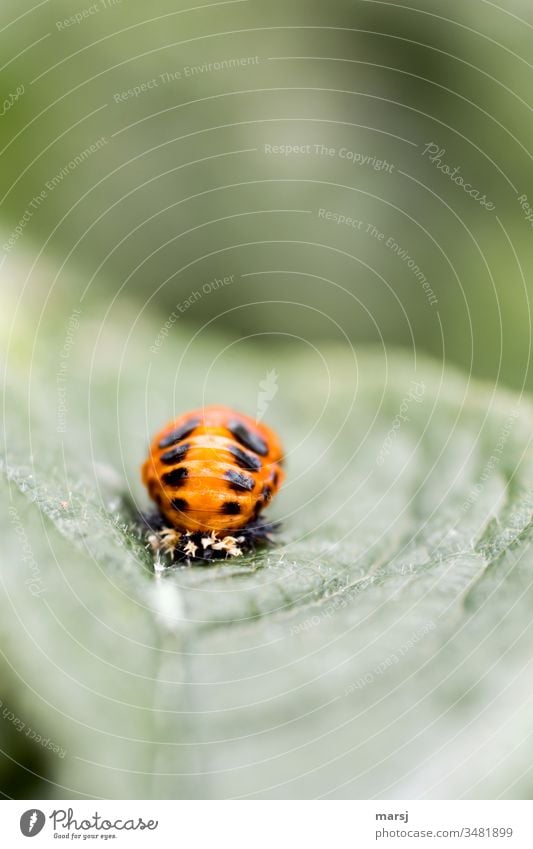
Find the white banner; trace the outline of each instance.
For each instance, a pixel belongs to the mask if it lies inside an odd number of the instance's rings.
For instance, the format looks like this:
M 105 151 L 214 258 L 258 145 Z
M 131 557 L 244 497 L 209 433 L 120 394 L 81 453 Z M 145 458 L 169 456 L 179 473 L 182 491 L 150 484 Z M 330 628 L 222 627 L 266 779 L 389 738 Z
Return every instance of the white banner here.
M 1 844 L 6 847 L 31 846 L 36 848 L 61 845 L 62 841 L 102 846 L 102 841 L 113 846 L 130 847 L 185 846 L 190 849 L 231 845 L 232 849 L 271 849 L 279 847 L 304 847 L 308 849 L 323 849 L 327 847 L 408 847 L 412 849 L 428 847 L 498 847 L 513 849 L 533 849 L 533 803 L 526 801 L 382 801 L 163 801 L 4 801 L 0 807 Z

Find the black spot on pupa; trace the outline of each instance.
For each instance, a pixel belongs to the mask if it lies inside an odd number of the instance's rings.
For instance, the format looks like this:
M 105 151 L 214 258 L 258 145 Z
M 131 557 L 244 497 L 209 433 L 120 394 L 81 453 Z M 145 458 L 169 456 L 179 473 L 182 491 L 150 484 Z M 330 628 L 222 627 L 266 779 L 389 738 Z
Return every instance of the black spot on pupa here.
M 188 503 L 185 499 L 181 498 L 176 498 L 171 500 L 171 506 L 176 510 L 182 512 L 186 511 L 189 507 Z
M 274 487 L 277 487 L 279 480 L 279 475 L 277 471 L 275 471 L 273 475 L 272 480 Z
M 189 419 L 181 425 L 177 427 L 159 441 L 159 447 L 162 449 L 171 446 L 178 442 L 190 434 L 200 423 L 200 418 L 192 418 Z
M 253 490 L 255 483 L 252 477 L 230 469 L 225 472 L 224 476 L 230 483 L 230 488 L 236 491 L 240 491 L 242 490 L 249 491 Z
M 180 486 L 188 475 L 188 471 L 186 467 L 178 467 L 163 475 L 162 479 L 164 483 L 170 486 Z
M 237 446 L 231 445 L 229 449 L 231 453 L 235 458 L 239 466 L 244 469 L 251 471 L 258 471 L 261 467 L 261 462 L 259 458 L 242 450 Z
M 270 487 L 266 486 L 265 486 L 262 491 L 261 495 L 264 501 L 267 502 L 269 501 L 272 495 L 272 493 Z
M 247 448 L 256 453 L 265 457 L 268 453 L 268 446 L 264 439 L 257 433 L 248 428 L 244 423 L 236 419 L 229 420 L 227 427 L 236 439 Z
M 161 462 L 168 465 L 173 464 L 180 461 L 184 459 L 190 447 L 190 443 L 184 443 L 162 454 L 160 458 Z
M 241 508 L 238 502 L 232 501 L 228 501 L 223 504 L 222 509 L 222 513 L 226 515 L 237 515 L 241 512 Z

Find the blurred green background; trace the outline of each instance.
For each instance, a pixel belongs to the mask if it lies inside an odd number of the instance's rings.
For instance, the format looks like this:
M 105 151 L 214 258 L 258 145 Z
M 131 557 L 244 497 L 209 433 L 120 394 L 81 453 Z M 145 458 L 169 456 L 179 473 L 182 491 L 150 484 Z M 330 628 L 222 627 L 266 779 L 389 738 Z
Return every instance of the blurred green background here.
M 335 797 L 531 798 L 533 784 L 528 671 L 531 658 L 532 407 L 517 395 L 533 388 L 530 364 L 533 221 L 532 114 L 533 13 L 530 3 L 444 0 L 404 4 L 379 0 L 230 0 L 210 3 L 178 0 L 3 0 L 0 16 L 2 102 L 0 106 L 0 365 L 4 388 L 0 493 L 2 546 L 0 791 L 15 797 Z M 266 397 L 265 420 L 279 430 L 287 449 L 288 479 L 270 514 L 285 521 L 279 547 L 238 562 L 157 573 L 133 512 L 148 503 L 138 475 L 149 437 L 173 415 L 206 402 L 224 402 L 257 416 Z M 20 725 L 65 748 L 65 757 L 26 737 Z
M 0 35 L 3 44 L 2 93 L 10 104 L 2 117 L 0 211 L 5 296 L 22 295 L 34 315 L 67 318 L 81 297 L 103 313 L 128 301 L 165 319 L 178 305 L 179 323 L 234 335 L 290 333 L 308 340 L 340 339 L 345 332 L 353 342 L 414 347 L 487 379 L 530 389 L 530 307 L 533 231 L 518 198 L 525 195 L 533 206 L 531 85 L 532 25 L 529 4 L 441 1 L 404 5 L 394 2 L 335 2 L 235 0 L 196 5 L 174 0 L 100 0 L 95 4 L 54 0 L 38 4 L 4 0 Z M 456 171 L 489 205 L 488 209 L 429 160 L 428 143 L 441 151 L 440 164 Z M 233 282 L 204 296 L 204 283 L 233 275 Z M 321 217 L 320 209 L 355 220 L 356 226 Z M 272 336 L 258 336 L 257 344 L 272 344 Z M 182 306 L 199 289 L 202 296 Z

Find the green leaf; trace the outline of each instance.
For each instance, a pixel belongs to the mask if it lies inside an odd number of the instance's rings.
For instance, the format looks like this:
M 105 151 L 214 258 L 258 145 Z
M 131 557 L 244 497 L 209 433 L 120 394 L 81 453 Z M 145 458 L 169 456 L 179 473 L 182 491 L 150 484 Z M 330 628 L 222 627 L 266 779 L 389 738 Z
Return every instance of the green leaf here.
M 184 797 L 530 797 L 533 788 L 530 764 L 531 713 L 525 684 L 531 657 L 533 467 L 529 448 L 533 413 L 529 403 L 405 354 L 335 348 L 260 347 L 210 336 L 207 342 L 175 327 L 156 354 L 149 350 L 161 329 L 122 309 L 122 315 L 81 315 L 64 358 L 67 327 L 41 327 L 8 366 L 2 496 L 2 668 L 7 682 L 2 698 L 3 787 L 9 782 L 16 795 L 67 797 L 179 798 Z M 262 384 L 275 370 L 278 383 L 264 418 L 282 434 L 288 453 L 288 480 L 270 513 L 284 524 L 276 547 L 211 567 L 172 567 L 158 574 L 136 522 L 136 511 L 147 506 L 138 473 L 150 435 L 174 414 L 205 402 L 224 402 L 255 415 Z

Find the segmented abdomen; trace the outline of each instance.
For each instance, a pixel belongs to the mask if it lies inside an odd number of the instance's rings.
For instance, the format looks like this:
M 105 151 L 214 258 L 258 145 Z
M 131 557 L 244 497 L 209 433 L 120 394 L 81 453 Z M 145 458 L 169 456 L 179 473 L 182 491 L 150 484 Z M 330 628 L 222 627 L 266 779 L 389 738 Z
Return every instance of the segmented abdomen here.
M 183 531 L 204 531 L 235 530 L 242 527 L 259 515 L 279 488 L 284 476 L 280 464 L 282 460 L 282 449 L 276 435 L 270 428 L 226 407 L 210 406 L 187 414 L 170 423 L 154 438 L 148 458 L 142 468 L 142 478 L 150 494 L 171 526 Z

